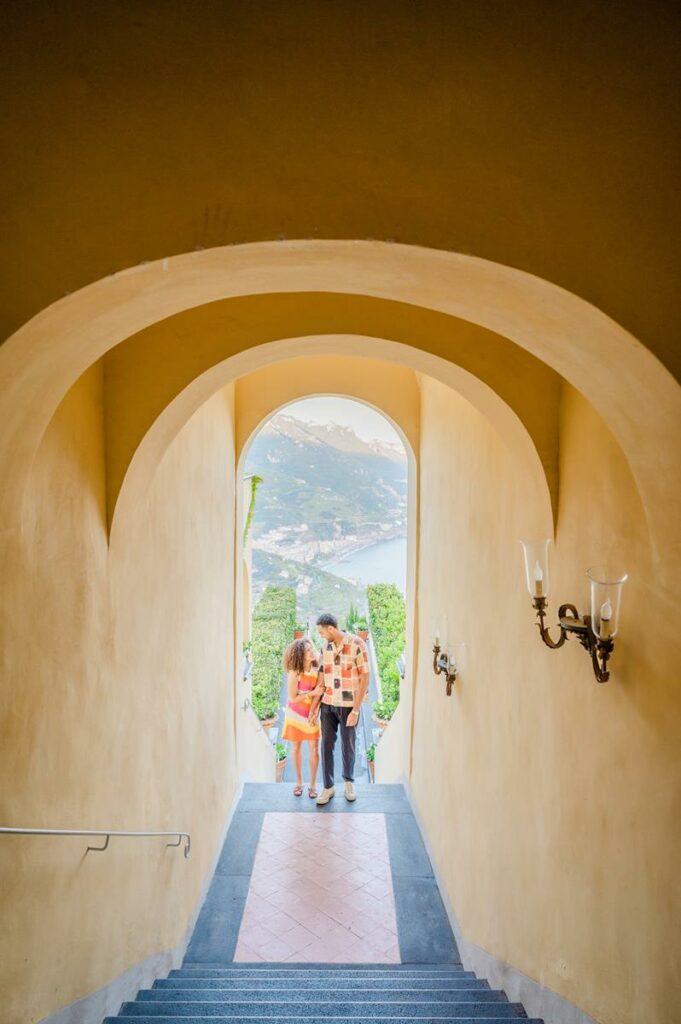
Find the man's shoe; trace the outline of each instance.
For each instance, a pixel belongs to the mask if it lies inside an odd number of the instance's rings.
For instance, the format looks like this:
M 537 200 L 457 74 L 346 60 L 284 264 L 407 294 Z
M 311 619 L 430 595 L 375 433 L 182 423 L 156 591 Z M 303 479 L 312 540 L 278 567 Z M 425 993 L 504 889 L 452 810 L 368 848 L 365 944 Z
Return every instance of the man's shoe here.
M 335 786 L 330 788 L 323 788 L 322 791 L 316 800 L 316 805 L 321 806 L 326 805 L 334 797 L 335 793 Z
M 356 796 L 353 783 L 347 780 L 344 784 L 345 797 L 347 801 L 352 802 L 356 800 Z

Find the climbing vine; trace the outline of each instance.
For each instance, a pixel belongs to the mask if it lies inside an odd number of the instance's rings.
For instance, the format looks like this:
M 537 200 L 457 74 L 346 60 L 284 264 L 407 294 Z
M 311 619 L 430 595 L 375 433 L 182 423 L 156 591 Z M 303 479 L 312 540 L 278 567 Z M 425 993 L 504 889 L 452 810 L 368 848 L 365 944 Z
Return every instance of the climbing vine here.
M 248 511 L 244 528 L 243 539 L 244 544 L 246 543 L 251 527 L 255 508 L 257 489 L 263 482 L 263 478 L 257 475 L 250 476 L 251 488 L 251 493 Z

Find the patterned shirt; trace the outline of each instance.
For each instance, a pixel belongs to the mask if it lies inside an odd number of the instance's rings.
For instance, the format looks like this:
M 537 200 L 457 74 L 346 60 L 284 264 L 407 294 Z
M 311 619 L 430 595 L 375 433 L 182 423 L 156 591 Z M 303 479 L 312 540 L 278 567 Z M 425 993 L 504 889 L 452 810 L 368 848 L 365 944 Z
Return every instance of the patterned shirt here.
M 367 647 L 364 641 L 355 635 L 344 633 L 340 644 L 337 648 L 331 640 L 325 644 L 320 655 L 325 687 L 322 703 L 343 707 L 353 707 L 355 695 L 363 679 L 369 672 L 369 667 Z

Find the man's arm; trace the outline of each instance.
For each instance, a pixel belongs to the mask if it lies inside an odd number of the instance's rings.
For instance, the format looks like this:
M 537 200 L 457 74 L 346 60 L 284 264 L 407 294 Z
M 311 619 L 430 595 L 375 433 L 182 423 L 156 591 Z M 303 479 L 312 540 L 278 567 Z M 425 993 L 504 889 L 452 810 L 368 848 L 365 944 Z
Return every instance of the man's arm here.
M 351 727 L 356 726 L 358 722 L 362 704 L 368 688 L 369 682 L 369 673 L 368 671 L 360 676 L 360 682 L 355 693 L 354 703 L 349 715 L 347 724 Z
M 370 674 L 367 649 L 364 641 L 358 638 L 357 643 L 358 648 L 355 658 L 355 662 L 360 678 L 354 697 L 353 707 L 348 718 L 348 724 L 352 726 L 356 725 L 359 719 L 362 704 L 368 689 Z
M 364 701 L 364 699 L 368 690 L 370 676 L 368 668 L 360 677 L 360 683 L 358 687 L 353 708 L 358 714 Z

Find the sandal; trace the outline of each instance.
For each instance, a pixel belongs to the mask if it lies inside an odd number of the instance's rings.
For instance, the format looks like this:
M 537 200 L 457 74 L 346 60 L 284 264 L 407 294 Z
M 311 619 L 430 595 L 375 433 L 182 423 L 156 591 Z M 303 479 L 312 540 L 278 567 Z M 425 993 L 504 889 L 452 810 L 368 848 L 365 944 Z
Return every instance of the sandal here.
M 303 792 L 303 786 L 298 784 L 294 787 L 293 791 L 293 795 L 297 797 L 301 796 Z
M 310 799 L 316 799 L 318 795 L 317 789 L 311 786 L 308 789 L 308 795 Z

